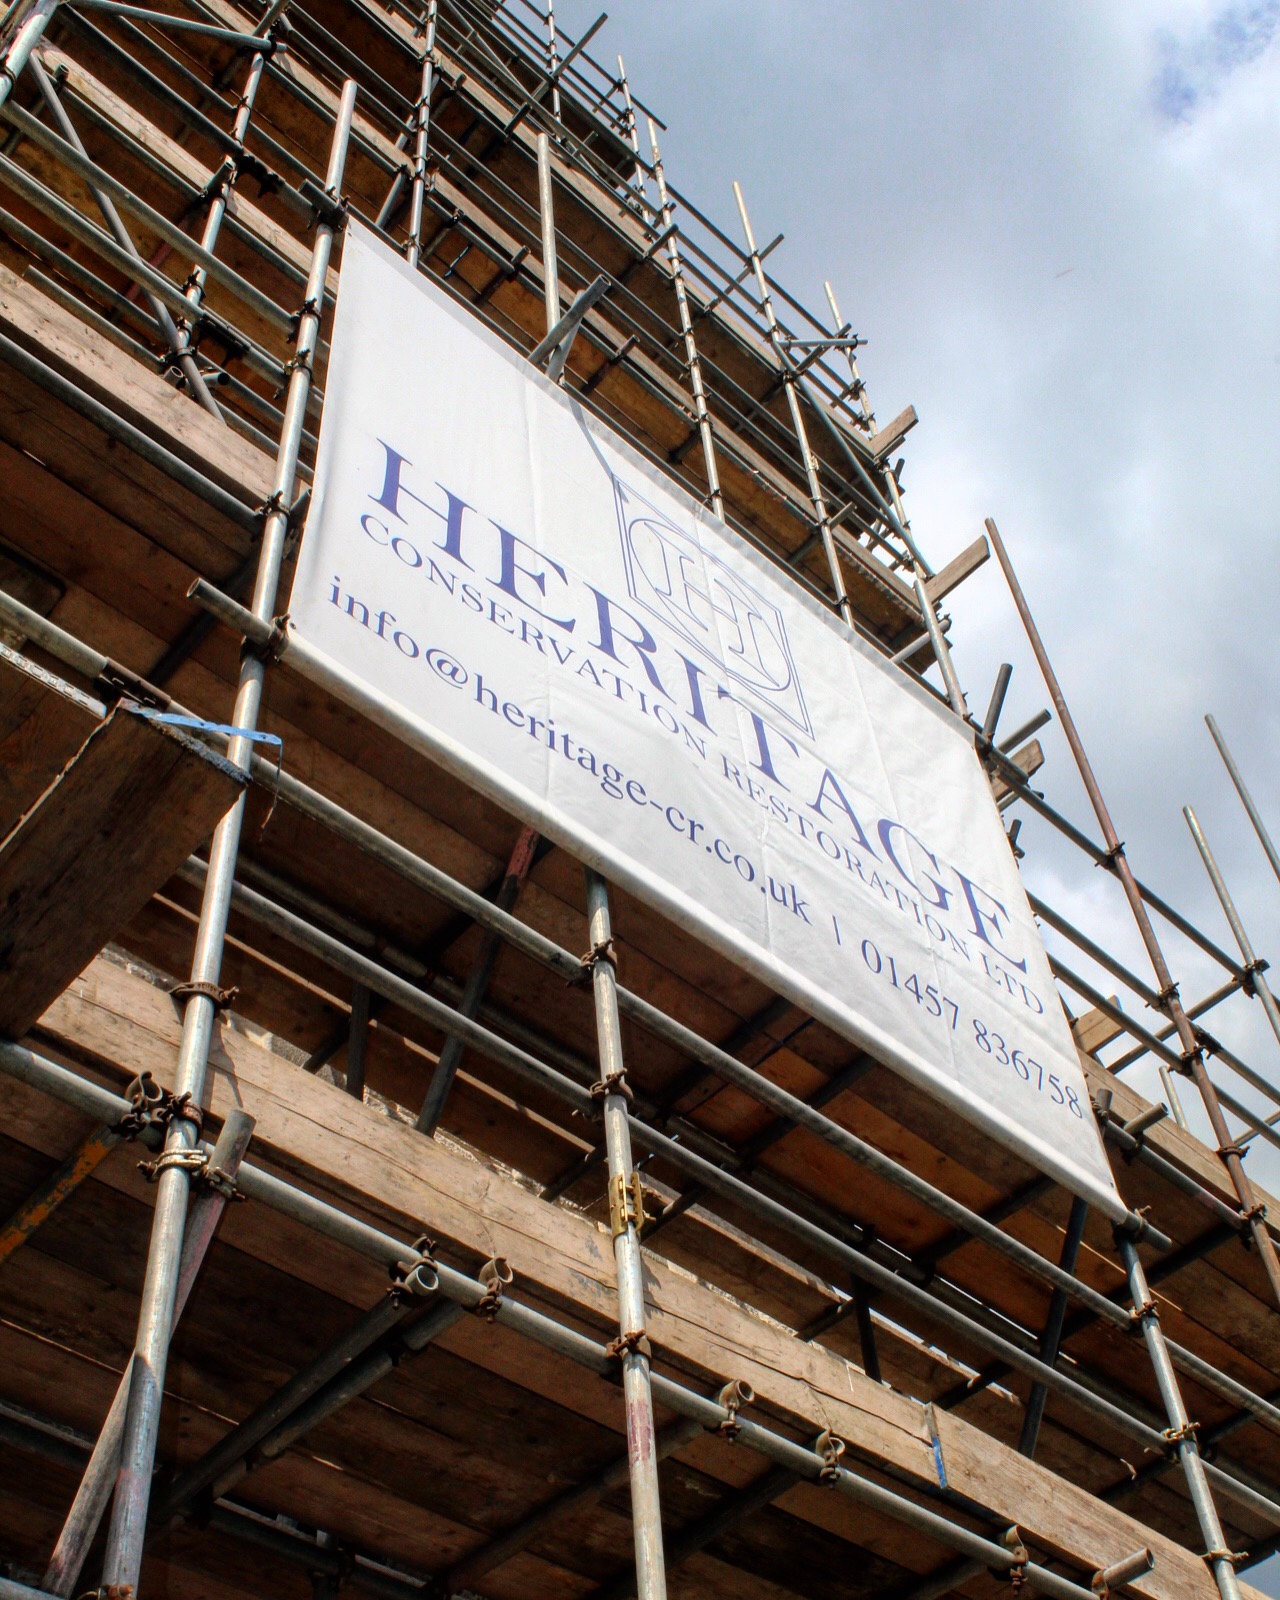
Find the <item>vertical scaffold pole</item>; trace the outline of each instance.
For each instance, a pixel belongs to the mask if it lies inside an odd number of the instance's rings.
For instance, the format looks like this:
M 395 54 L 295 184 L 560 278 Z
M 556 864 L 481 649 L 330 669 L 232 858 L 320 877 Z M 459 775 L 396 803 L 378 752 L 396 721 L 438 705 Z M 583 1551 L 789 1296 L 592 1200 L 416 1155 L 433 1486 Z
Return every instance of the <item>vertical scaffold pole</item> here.
M 788 354 L 784 346 L 771 295 L 740 185 L 734 181 L 734 192 L 748 246 L 749 261 L 753 270 L 769 336 L 777 361 L 807 479 L 814 515 L 827 559 L 837 606 L 844 619 L 852 625 L 852 612 L 838 558 L 832 525 L 819 479 L 816 459 L 811 448 L 801 409 L 799 391 Z
M 642 198 L 644 193 L 643 172 L 640 156 L 636 114 L 623 59 L 620 53 L 617 58 L 619 76 L 618 81 L 623 93 L 626 114 L 625 131 L 635 159 L 631 185 Z
M 1273 842 L 1214 717 L 1206 714 L 1205 721 L 1234 786 L 1276 877 L 1280 881 L 1280 855 Z
M 994 519 L 987 518 L 985 525 L 1076 764 L 1105 840 L 1109 861 L 1120 882 L 1155 974 L 1162 1004 L 1177 1033 L 1185 1069 L 1196 1084 L 1217 1143 L 1217 1153 L 1227 1169 L 1276 1302 L 1280 1306 L 1280 1263 L 1266 1223 L 1265 1208 L 1259 1203 L 1243 1167 L 1240 1147 L 1231 1135 L 1192 1024 L 1185 1011 L 1133 873 L 1073 719 Z
M 1280 1011 L 1263 975 L 1267 963 L 1258 958 L 1215 858 L 1193 809 L 1185 805 L 1183 813 L 1211 882 L 1240 951 L 1245 988 L 1259 999 L 1276 1038 L 1280 1043 Z
M 624 1395 L 638 1600 L 665 1600 L 666 1588 L 653 1401 L 650 1380 L 650 1353 L 646 1329 L 640 1230 L 643 1220 L 640 1179 L 633 1163 L 627 1112 L 628 1099 L 617 996 L 615 962 L 607 886 L 598 874 L 587 868 L 586 881 L 590 947 L 587 958 L 593 985 L 601 1075 L 598 1091 L 601 1097 L 609 1181 L 609 1208 L 619 1303 L 619 1336 L 611 1347 L 621 1364 Z
M 619 1334 L 614 1346 L 622 1371 L 636 1567 L 637 1600 L 665 1600 L 666 1590 L 653 1403 L 650 1383 L 639 1231 L 643 1221 L 639 1177 L 632 1160 L 608 893 L 604 880 L 588 867 L 586 877 L 590 948 L 586 961 L 592 981 L 601 1069 L 600 1088 L 609 1179 L 609 1196 L 619 1308 Z M 546 323 L 549 334 L 560 318 L 553 193 L 547 135 L 537 134 Z
M 201 240 L 202 248 L 212 254 L 216 248 L 223 222 L 233 199 L 233 192 L 240 172 L 234 159 L 229 159 L 217 176 Z M 263 49 L 255 52 L 234 116 L 232 135 L 238 148 L 243 149 L 248 133 L 257 94 L 266 66 L 269 50 Z M 188 331 L 193 329 L 199 316 L 207 284 L 208 272 L 202 265 L 197 263 L 188 281 L 184 296 L 190 309 L 185 318 Z M 284 6 L 277 7 L 277 17 L 272 19 L 273 26 Z M 263 30 L 263 37 L 269 37 L 269 30 Z
M 405 253 L 410 265 L 416 267 L 419 263 L 427 173 L 431 101 L 434 82 L 438 0 L 428 0 L 422 63 L 420 94 L 415 110 L 415 149 L 407 243 Z
M 1156 1307 L 1147 1283 L 1135 1243 L 1125 1235 L 1117 1234 L 1117 1244 L 1127 1274 L 1131 1298 L 1149 1354 L 1169 1424 L 1167 1436 L 1177 1452 L 1206 1549 L 1203 1556 L 1211 1567 L 1222 1600 L 1241 1600 L 1239 1583 L 1197 1445 L 1195 1424 L 1191 1423 L 1185 1408 Z
M 861 376 L 855 350 L 847 346 L 845 352 L 850 372 L 850 385 L 845 392 L 848 397 L 860 402 L 864 422 L 869 432 L 874 430 L 875 421 L 865 383 Z M 831 283 L 824 280 L 824 289 L 838 335 L 844 324 Z
M 552 81 L 551 100 L 552 113 L 557 120 L 561 120 L 561 98 L 558 79 L 559 56 L 558 47 L 558 37 L 554 9 L 554 0 L 548 0 L 548 7 L 546 19 L 548 32 L 548 71 Z
M 549 334 L 560 319 L 558 265 L 549 140 L 545 132 L 540 131 L 536 134 L 544 281 L 544 301 L 547 329 Z
M 709 490 L 709 503 L 715 515 L 723 520 L 724 506 L 716 459 L 713 430 L 708 408 L 702 371 L 687 294 L 676 229 L 673 222 L 673 207 L 666 184 L 655 123 L 650 117 L 647 124 L 652 156 L 653 171 L 660 199 L 660 229 L 668 233 L 667 246 L 685 350 L 686 362 L 690 377 Z
M 156 1205 L 141 1304 L 126 1419 L 103 1572 L 104 1586 L 128 1586 L 137 1593 L 190 1182 L 186 1161 L 199 1138 L 198 1119 L 175 1112 L 159 1164 Z M 272 619 L 284 552 L 333 238 L 341 224 L 340 195 L 357 85 L 349 79 L 342 90 L 325 187 L 326 208 L 318 213 L 316 236 L 298 332 L 273 486 L 264 525 L 251 611 L 263 623 Z M 214 832 L 192 967 L 192 991 L 186 1003 L 174 1087 L 180 1106 L 198 1107 L 203 1092 L 216 1009 L 219 977 L 246 797 L 242 794 Z M 230 761 L 248 771 L 260 708 L 266 662 L 259 654 L 244 654 L 232 722 L 239 731 L 228 743 Z

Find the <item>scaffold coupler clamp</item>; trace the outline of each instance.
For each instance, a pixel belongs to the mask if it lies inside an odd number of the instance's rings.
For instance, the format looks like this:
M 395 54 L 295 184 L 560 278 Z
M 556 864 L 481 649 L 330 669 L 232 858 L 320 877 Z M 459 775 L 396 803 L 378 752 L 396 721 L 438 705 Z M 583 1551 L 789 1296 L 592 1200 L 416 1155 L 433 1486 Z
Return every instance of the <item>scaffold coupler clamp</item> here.
M 619 1173 L 611 1177 L 609 1183 L 609 1205 L 611 1237 L 615 1240 L 634 1228 L 639 1235 L 645 1221 L 643 1185 L 640 1171 L 634 1171 L 629 1174 Z
M 1189 1420 L 1177 1426 L 1172 1426 L 1162 1430 L 1162 1436 L 1173 1451 L 1184 1442 L 1196 1443 L 1199 1424 Z
M 138 1170 L 142 1172 L 149 1183 L 156 1183 L 165 1171 L 173 1168 L 185 1171 L 192 1182 L 203 1179 L 209 1168 L 209 1158 L 206 1152 L 198 1147 L 193 1149 L 179 1147 L 165 1150 L 155 1160 L 145 1160 L 138 1163 Z
M 618 1095 L 629 1102 L 635 1099 L 628 1083 L 624 1069 L 619 1069 L 605 1075 L 590 1086 L 589 1092 L 598 1115 L 602 1109 L 603 1103 L 610 1095 Z
M 153 1129 L 162 1130 L 167 1122 L 167 1113 L 163 1113 L 167 1091 L 157 1084 L 149 1071 L 145 1071 L 133 1080 L 125 1092 L 132 1108 L 123 1115 L 113 1130 L 123 1139 L 130 1140 L 139 1138 Z
M 589 948 L 579 959 L 578 970 L 570 976 L 567 982 L 571 986 L 589 981 L 593 977 L 596 964 L 601 961 L 607 962 L 616 975 L 618 963 L 614 936 L 610 936 Z
M 134 1600 L 135 1592 L 133 1585 L 129 1584 L 110 1584 L 97 1587 L 86 1591 L 77 1598 L 77 1600 Z
M 1226 1561 L 1233 1566 L 1247 1558 L 1248 1551 L 1234 1551 L 1221 1547 L 1204 1552 L 1201 1559 L 1211 1566 L 1220 1561 Z
M 1116 844 L 1105 851 L 1101 856 L 1098 864 L 1111 872 L 1118 872 L 1119 863 L 1125 858 L 1125 846 L 1123 841 L 1117 840 Z
M 126 1093 L 132 1108 L 122 1117 L 115 1130 L 124 1140 L 141 1138 L 152 1132 L 164 1132 L 175 1117 L 191 1122 L 198 1133 L 202 1127 L 203 1115 L 199 1106 L 194 1103 L 189 1091 L 175 1097 L 167 1087 L 156 1084 L 150 1072 L 144 1072 L 130 1084 Z
M 1240 967 L 1240 981 L 1242 990 L 1252 997 L 1256 997 L 1257 991 L 1256 978 L 1269 970 L 1269 963 L 1264 959 L 1256 956 Z
M 828 1428 L 823 1430 L 816 1438 L 812 1447 L 814 1453 L 821 1457 L 823 1463 L 818 1476 L 818 1482 L 827 1486 L 834 1486 L 839 1482 L 841 1469 L 840 1462 L 847 1449 L 846 1442 Z
M 312 179 L 306 178 L 298 186 L 299 192 L 311 207 L 310 227 L 325 224 L 331 227 L 335 234 L 340 233 L 345 227 L 348 215 L 348 204 L 346 200 L 336 197 Z M 299 317 L 309 310 L 316 311 L 315 306 L 308 302 Z
M 196 997 L 204 998 L 210 1001 L 216 1013 L 225 1010 L 231 1006 L 238 994 L 238 986 L 221 987 L 214 983 L 196 981 L 178 983 L 168 991 L 171 999 L 181 1001 Z
M 392 1265 L 388 1271 L 392 1282 L 387 1292 L 393 1302 L 399 1304 L 406 1294 L 430 1294 L 438 1288 L 437 1263 L 435 1259 L 436 1241 L 425 1233 L 418 1236 L 410 1247 L 410 1254 L 404 1259 Z
M 492 1323 L 496 1319 L 503 1300 L 504 1291 L 514 1281 L 514 1271 L 505 1257 L 495 1256 L 488 1259 L 481 1267 L 477 1275 L 484 1292 L 473 1308 L 473 1313 Z
M 1019 1527 L 1015 1524 L 1008 1527 L 1002 1537 L 1002 1543 L 1010 1552 L 1012 1559 L 1007 1574 L 1011 1590 L 1014 1595 L 1020 1594 L 1026 1583 L 1026 1570 L 1029 1560 L 1029 1555 Z
M 736 1379 L 725 1384 L 717 1397 L 718 1403 L 728 1413 L 715 1430 L 718 1435 L 731 1443 L 735 1443 L 742 1431 L 737 1417 L 741 1407 L 754 1403 L 755 1393 L 753 1388 L 746 1380 Z
M 621 1332 L 605 1346 L 606 1357 L 617 1366 L 620 1372 L 622 1361 L 628 1354 L 642 1357 L 649 1363 L 652 1359 L 652 1346 L 646 1334 L 641 1330 L 630 1330 L 625 1332 Z

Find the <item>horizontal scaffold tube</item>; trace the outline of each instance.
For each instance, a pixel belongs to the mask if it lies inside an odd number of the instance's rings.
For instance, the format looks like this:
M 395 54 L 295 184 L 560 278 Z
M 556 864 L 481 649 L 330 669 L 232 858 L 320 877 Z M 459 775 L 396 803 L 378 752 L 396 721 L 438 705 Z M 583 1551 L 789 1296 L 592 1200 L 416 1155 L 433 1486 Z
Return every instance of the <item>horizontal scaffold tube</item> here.
M 1019 1564 L 1016 1551 L 971 1531 L 830 1459 L 817 1448 L 795 1442 L 666 1377 L 653 1374 L 653 1391 L 662 1405 L 716 1433 L 728 1423 L 737 1422 L 738 1440 L 806 1481 L 821 1482 L 879 1514 L 901 1522 L 995 1571 L 1008 1572 Z M 490 1288 L 465 1274 L 422 1255 L 416 1248 L 247 1162 L 237 1173 L 237 1185 L 245 1195 L 388 1268 L 421 1264 L 437 1277 L 439 1295 L 469 1311 L 494 1305 Z M 0 1042 L 0 1069 L 104 1121 L 117 1121 L 131 1109 L 130 1102 L 19 1045 Z M 566 1357 L 605 1380 L 614 1380 L 617 1365 L 604 1345 L 505 1295 L 499 1297 L 493 1320 Z M 1030 1561 L 1025 1567 L 1026 1584 L 1054 1600 L 1097 1600 L 1090 1589 Z M 14 1592 L 28 1598 L 41 1592 L 14 1584 Z
M 627 1118 L 634 1141 L 714 1192 L 841 1263 L 864 1282 L 962 1339 L 967 1339 L 1140 1443 L 1144 1449 L 1163 1452 L 1167 1445 L 1162 1433 L 1067 1374 L 944 1302 L 928 1288 L 923 1288 L 689 1148 L 685 1143 L 660 1132 L 633 1114 Z M 256 891 L 236 883 L 232 903 L 252 919 L 446 1033 L 456 1034 L 482 1055 L 553 1094 L 585 1117 L 595 1114 L 590 1091 L 521 1048 Z M 1280 1411 L 1193 1356 L 1192 1375 L 1239 1405 L 1247 1395 L 1255 1414 L 1280 1432 Z M 1098 1297 L 1129 1328 L 1129 1315 L 1112 1301 Z M 203 877 L 193 860 L 184 871 L 196 881 Z
M 289 775 L 279 774 L 269 763 L 256 759 L 255 775 L 277 789 L 281 798 L 378 858 L 411 881 L 418 882 L 430 892 L 507 937 L 509 941 L 565 977 L 578 976 L 578 959 L 469 889 Z M 1098 1304 L 1105 1308 L 1106 1319 L 1120 1326 L 1129 1326 L 1128 1314 L 1112 1301 L 1065 1274 L 945 1196 L 939 1195 L 953 1212 L 961 1213 L 963 1231 L 973 1231 L 964 1225 L 968 1219 L 1031 1258 L 1034 1268 L 1043 1268 L 1051 1280 L 1066 1277 L 1070 1292 L 1081 1290 L 1080 1297 L 1096 1311 Z M 1261 1421 L 1275 1424 L 1278 1409 L 1192 1356 L 1187 1367 L 1189 1374 L 1248 1410 Z M 686 1146 L 669 1141 L 672 1160 L 681 1163 L 687 1172 L 695 1159 L 703 1169 L 696 1175 L 707 1180 L 707 1186 L 723 1193 L 729 1184 L 733 1184 L 732 1198 L 751 1197 L 743 1203 L 763 1203 L 768 1198 L 703 1158 L 696 1159 Z M 87 647 L 49 623 L 49 638 L 43 641 L 55 656 L 78 659 Z M 750 1080 L 757 1077 L 751 1070 L 715 1047 L 698 1040 L 713 1057 L 713 1066 L 722 1061 L 735 1072 Z M 824 1249 L 834 1245 L 857 1256 L 859 1264 L 875 1265 L 867 1257 L 813 1224 L 803 1224 L 822 1240 Z M 876 1152 L 871 1152 L 890 1169 L 888 1174 L 894 1182 L 898 1171 L 931 1194 L 940 1194 Z M 681 1041 L 698 1038 L 649 1006 L 646 1011 L 679 1031 Z M 775 1202 L 768 1202 L 778 1206 L 783 1224 L 792 1230 L 801 1221 L 793 1212 Z M 646 1135 L 646 1144 L 665 1137 L 637 1122 L 637 1136 Z M 820 1115 L 791 1096 L 784 1096 L 785 1101 L 802 1107 L 810 1116 Z M 893 1285 L 904 1285 L 904 1280 L 886 1268 L 881 1268 Z M 966 1330 L 975 1327 L 964 1314 L 947 1309 L 947 1314 L 962 1319 Z M 524 1059 L 542 1074 L 551 1070 L 527 1055 Z M 1034 1358 L 1019 1350 L 1019 1361 L 1009 1363 L 1021 1367 Z M 928 1295 L 928 1305 L 937 1315 L 938 1301 Z M 570 1080 L 561 1078 L 562 1082 L 576 1093 L 581 1092 Z M 421 996 L 423 992 L 406 983 L 410 995 Z M 619 1000 L 634 998 L 620 988 Z M 5 612 L 4 597 L 0 597 L 0 616 Z M 448 1018 L 457 1016 L 446 1007 L 442 1008 Z M 467 1019 L 459 1019 L 469 1026 L 478 1026 Z M 999 1340 L 1002 1355 L 1007 1341 Z M 333 941 L 339 953 L 346 948 Z M 397 982 L 404 983 L 393 974 L 386 974 Z M 212 587 L 201 583 L 195 587 L 202 589 Z M 783 1115 L 789 1115 L 789 1105 L 783 1108 Z

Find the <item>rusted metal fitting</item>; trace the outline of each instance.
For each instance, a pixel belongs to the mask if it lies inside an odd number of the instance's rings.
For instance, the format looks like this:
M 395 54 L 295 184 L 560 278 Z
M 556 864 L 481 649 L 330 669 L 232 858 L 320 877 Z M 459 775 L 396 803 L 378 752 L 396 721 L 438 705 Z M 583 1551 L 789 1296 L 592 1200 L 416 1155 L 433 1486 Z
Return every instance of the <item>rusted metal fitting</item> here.
M 1010 1552 L 1013 1558 L 1007 1574 L 1012 1592 L 1017 1596 L 1026 1584 L 1026 1568 L 1030 1557 L 1017 1524 L 1012 1525 L 1004 1531 L 1001 1541 Z
M 751 1385 L 744 1380 L 735 1379 L 724 1385 L 717 1398 L 719 1403 L 728 1413 L 716 1429 L 717 1434 L 729 1442 L 735 1442 L 742 1430 L 737 1417 L 741 1408 L 754 1402 L 755 1394 Z
M 198 1133 L 203 1125 L 203 1114 L 199 1106 L 193 1102 L 190 1091 L 176 1097 L 166 1087 L 156 1084 L 150 1072 L 144 1072 L 130 1084 L 126 1092 L 132 1108 L 122 1117 L 114 1130 L 124 1139 L 140 1138 L 153 1131 L 163 1132 L 175 1117 L 191 1122 Z
M 178 1148 L 164 1151 L 154 1160 L 145 1160 L 138 1163 L 138 1168 L 150 1183 L 157 1182 L 165 1171 L 174 1168 L 185 1170 L 193 1181 L 204 1177 L 209 1165 L 209 1158 L 204 1150 Z
M 171 999 L 179 1001 L 195 997 L 207 998 L 217 1011 L 228 1009 L 239 993 L 237 986 L 223 988 L 213 983 L 189 981 L 175 985 L 168 991 Z
M 77 1600 L 134 1600 L 134 1587 L 129 1584 L 114 1584 L 101 1586 L 84 1592 Z
M 486 1261 L 479 1270 L 477 1277 L 486 1292 L 473 1308 L 474 1313 L 491 1322 L 496 1318 L 502 1299 L 504 1290 L 513 1282 L 514 1272 L 505 1257 L 495 1256 Z
M 1233 1565 L 1247 1558 L 1248 1551 L 1234 1551 L 1224 1548 L 1216 1548 L 1203 1553 L 1201 1559 L 1210 1565 L 1224 1559 Z
M 614 937 L 610 936 L 594 945 L 579 958 L 579 972 L 568 980 L 571 984 L 585 981 L 592 976 L 597 962 L 604 961 L 616 972 L 618 963 Z
M 431 1293 L 439 1286 L 435 1259 L 436 1241 L 424 1232 L 415 1239 L 410 1247 L 412 1255 L 394 1264 L 388 1271 L 392 1281 L 388 1294 L 398 1303 L 405 1293 Z
M 846 1442 L 828 1429 L 824 1429 L 817 1437 L 812 1447 L 815 1453 L 821 1457 L 824 1462 L 817 1481 L 832 1487 L 839 1481 L 840 1471 L 840 1461 L 846 1451 Z
M 1151 1571 L 1155 1564 L 1154 1554 L 1150 1547 L 1143 1547 L 1131 1555 L 1095 1572 L 1090 1582 L 1090 1587 L 1099 1600 L 1107 1600 L 1113 1590 L 1121 1588 L 1135 1578 Z
M 634 1095 L 629 1086 L 624 1068 L 618 1069 L 592 1084 L 589 1091 L 593 1101 L 601 1103 L 611 1094 L 621 1095 L 628 1102 L 633 1101 Z
M 1199 1425 L 1191 1420 L 1178 1427 L 1172 1427 L 1162 1430 L 1162 1437 L 1172 1446 L 1188 1440 L 1195 1441 Z
M 652 1359 L 652 1346 L 645 1333 L 638 1330 L 632 1330 L 624 1333 L 620 1333 L 605 1346 L 606 1356 L 612 1361 L 620 1363 L 627 1354 L 641 1356 L 648 1361 Z

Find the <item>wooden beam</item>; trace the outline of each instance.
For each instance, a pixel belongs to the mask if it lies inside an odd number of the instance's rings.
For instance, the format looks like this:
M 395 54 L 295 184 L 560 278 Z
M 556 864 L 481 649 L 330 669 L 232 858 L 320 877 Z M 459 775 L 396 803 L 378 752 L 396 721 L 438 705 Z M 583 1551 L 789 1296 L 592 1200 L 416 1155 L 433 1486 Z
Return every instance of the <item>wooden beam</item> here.
M 962 551 L 925 583 L 926 592 L 931 602 L 936 605 L 989 559 L 990 551 L 986 536 L 981 536 Z
M 1025 777 L 1030 777 L 1044 765 L 1045 759 L 1044 750 L 1038 739 L 1033 739 L 1011 755 L 1010 759 L 1023 773 Z M 993 775 L 990 780 L 994 798 L 998 803 L 1005 799 L 1013 791 L 1010 785 L 997 775 Z
M 0 838 L 4 838 L 83 743 L 101 719 L 104 707 L 98 702 L 0 642 Z
M 1089 1055 L 1094 1055 L 1126 1030 L 1109 1016 L 1095 1008 L 1085 1013 L 1071 1023 L 1073 1035 L 1078 1049 Z M 1111 996 L 1112 1003 L 1118 1005 L 1118 997 Z
M 870 441 L 871 452 L 877 459 L 881 459 L 899 445 L 908 433 L 917 423 L 918 417 L 913 405 L 909 405 L 885 427 L 878 431 Z
M 247 781 L 241 772 L 198 740 L 156 722 L 129 705 L 121 703 L 95 728 L 78 752 L 0 844 L 0 1035 L 18 1038 L 115 933 L 132 918 L 198 844 L 203 842 Z

